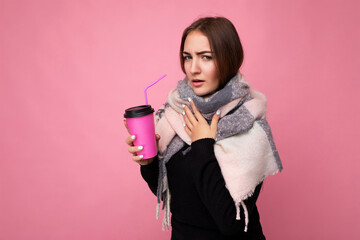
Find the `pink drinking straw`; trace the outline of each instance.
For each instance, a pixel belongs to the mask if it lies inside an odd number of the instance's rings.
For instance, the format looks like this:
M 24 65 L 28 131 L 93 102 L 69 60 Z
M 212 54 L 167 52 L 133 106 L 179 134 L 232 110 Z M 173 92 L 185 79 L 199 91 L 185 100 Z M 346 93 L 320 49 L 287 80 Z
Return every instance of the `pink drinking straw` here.
M 158 79 L 154 82 L 149 85 L 145 88 L 144 93 L 145 97 L 146 105 L 148 105 L 147 93 L 147 89 L 155 84 L 166 76 L 166 74 L 164 75 Z

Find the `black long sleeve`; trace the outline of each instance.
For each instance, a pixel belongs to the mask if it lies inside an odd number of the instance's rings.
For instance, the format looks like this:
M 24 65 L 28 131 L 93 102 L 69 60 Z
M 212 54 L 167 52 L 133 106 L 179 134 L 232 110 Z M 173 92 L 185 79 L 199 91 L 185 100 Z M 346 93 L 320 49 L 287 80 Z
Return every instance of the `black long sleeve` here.
M 156 195 L 157 188 L 158 184 L 159 166 L 159 163 L 157 155 L 151 164 L 146 165 L 142 165 L 140 169 L 141 170 L 141 174 L 143 178 L 148 184 L 149 187 L 152 192 Z
M 243 232 L 245 225 L 243 211 L 241 211 L 241 221 L 236 220 L 236 211 L 235 204 L 229 192 L 225 186 L 225 182 L 221 172 L 221 170 L 214 154 L 214 139 L 202 139 L 192 143 L 191 147 L 192 149 L 192 156 L 191 167 L 190 167 L 196 188 L 199 194 L 200 199 L 206 207 L 221 232 L 225 235 L 235 235 L 240 232 Z M 253 196 L 244 201 L 248 211 L 250 218 L 254 217 L 253 210 L 256 209 L 255 220 L 258 220 L 256 205 L 256 202 L 261 188 L 262 182 L 255 190 Z M 249 225 L 249 233 L 253 228 L 253 219 L 249 219 L 251 222 Z
M 198 240 L 205 239 L 209 240 L 214 239 L 266 239 L 263 235 L 256 203 L 261 188 L 261 184 L 256 187 L 254 194 L 245 201 L 249 216 L 248 233 L 243 232 L 245 226 L 243 210 L 241 212 L 241 220 L 236 220 L 236 211 L 235 204 L 230 194 L 227 189 L 219 166 L 214 153 L 214 139 L 202 139 L 194 142 L 191 146 L 187 145 L 172 157 L 167 164 L 167 171 L 170 193 L 171 193 L 172 233 L 172 240 L 183 239 L 189 240 L 194 239 Z M 159 171 L 157 159 L 150 164 L 145 166 L 141 166 L 141 174 L 155 195 L 156 192 Z

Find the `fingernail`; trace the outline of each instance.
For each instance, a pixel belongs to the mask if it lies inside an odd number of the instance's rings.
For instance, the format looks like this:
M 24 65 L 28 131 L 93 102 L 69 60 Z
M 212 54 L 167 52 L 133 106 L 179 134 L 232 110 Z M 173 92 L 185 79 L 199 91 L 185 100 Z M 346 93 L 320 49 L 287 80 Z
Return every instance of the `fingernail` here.
M 139 155 L 139 158 L 142 159 L 143 157 L 143 155 Z
M 193 100 L 189 97 L 188 100 L 190 102 Z
M 133 141 L 135 139 L 135 135 L 132 135 L 131 138 Z
M 184 104 L 181 105 L 183 109 L 185 106 L 185 104 Z
M 221 112 L 219 108 L 216 112 L 217 115 L 220 115 Z
M 143 148 L 143 146 L 138 146 L 138 150 L 142 150 Z
M 182 115 L 185 115 L 185 111 L 182 111 Z
M 185 128 L 186 124 L 186 123 L 184 123 L 183 125 Z

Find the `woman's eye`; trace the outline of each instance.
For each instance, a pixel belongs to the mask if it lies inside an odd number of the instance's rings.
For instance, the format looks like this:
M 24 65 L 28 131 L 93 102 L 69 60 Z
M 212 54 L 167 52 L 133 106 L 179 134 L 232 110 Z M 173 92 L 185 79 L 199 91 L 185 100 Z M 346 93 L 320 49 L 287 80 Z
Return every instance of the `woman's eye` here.
M 191 59 L 191 56 L 183 56 L 184 61 L 185 60 L 187 60 Z
M 204 54 L 203 59 L 207 60 L 211 60 L 212 58 L 212 56 L 209 56 L 205 55 Z

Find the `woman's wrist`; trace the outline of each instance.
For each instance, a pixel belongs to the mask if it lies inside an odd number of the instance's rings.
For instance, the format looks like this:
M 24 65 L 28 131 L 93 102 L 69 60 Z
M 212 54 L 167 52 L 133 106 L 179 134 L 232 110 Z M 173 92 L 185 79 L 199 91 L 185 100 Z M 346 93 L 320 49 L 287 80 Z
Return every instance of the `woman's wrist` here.
M 138 163 L 142 166 L 148 165 L 152 163 L 154 159 L 155 158 L 151 158 L 149 159 L 144 159 L 139 161 Z
M 199 144 L 201 142 L 209 142 L 212 146 L 215 142 L 215 139 L 210 137 L 205 137 L 207 138 L 201 138 L 196 140 L 191 143 L 192 146 L 195 145 Z
M 154 162 L 154 161 L 157 156 L 155 156 L 155 157 L 147 159 L 140 160 L 138 163 L 140 164 L 138 165 L 144 166 L 149 165 Z

